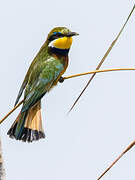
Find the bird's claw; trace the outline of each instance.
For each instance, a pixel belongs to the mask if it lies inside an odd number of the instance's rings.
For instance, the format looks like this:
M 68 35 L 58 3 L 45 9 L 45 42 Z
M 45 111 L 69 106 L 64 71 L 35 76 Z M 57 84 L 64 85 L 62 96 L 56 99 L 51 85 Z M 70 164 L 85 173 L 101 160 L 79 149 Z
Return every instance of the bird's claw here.
M 64 82 L 64 78 L 62 77 L 60 77 L 59 80 L 60 83 L 63 83 Z

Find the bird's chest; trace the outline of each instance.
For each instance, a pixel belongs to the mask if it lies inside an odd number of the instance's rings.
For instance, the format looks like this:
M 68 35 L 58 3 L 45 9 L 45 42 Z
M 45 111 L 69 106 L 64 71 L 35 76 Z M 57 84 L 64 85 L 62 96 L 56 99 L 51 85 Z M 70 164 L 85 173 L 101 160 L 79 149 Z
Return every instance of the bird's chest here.
M 63 75 L 66 70 L 68 66 L 68 56 L 63 56 L 65 57 L 61 57 L 61 63 L 62 63 L 64 68 L 62 68 L 64 69 L 60 71 L 62 72 L 60 72 L 58 77 L 57 78 L 54 82 L 53 85 L 54 87 L 58 82 L 59 78 Z

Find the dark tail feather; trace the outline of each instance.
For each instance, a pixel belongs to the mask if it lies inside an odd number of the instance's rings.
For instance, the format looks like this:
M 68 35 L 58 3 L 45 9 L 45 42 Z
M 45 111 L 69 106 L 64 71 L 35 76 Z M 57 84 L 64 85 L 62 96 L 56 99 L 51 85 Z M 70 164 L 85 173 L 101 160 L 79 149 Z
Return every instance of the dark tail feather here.
M 12 138 L 14 138 L 18 140 L 18 138 L 19 140 L 22 133 L 24 128 L 24 124 L 27 116 L 27 112 L 23 112 L 23 113 L 20 112 L 15 121 L 12 125 L 7 134 Z
M 15 121 L 9 130 L 7 134 L 10 136 L 8 137 L 15 138 L 17 140 L 21 140 L 25 142 L 30 142 L 38 140 L 42 138 L 45 138 L 45 135 L 42 127 L 41 110 L 41 104 L 39 100 L 29 111 L 27 111 L 20 113 L 19 114 Z

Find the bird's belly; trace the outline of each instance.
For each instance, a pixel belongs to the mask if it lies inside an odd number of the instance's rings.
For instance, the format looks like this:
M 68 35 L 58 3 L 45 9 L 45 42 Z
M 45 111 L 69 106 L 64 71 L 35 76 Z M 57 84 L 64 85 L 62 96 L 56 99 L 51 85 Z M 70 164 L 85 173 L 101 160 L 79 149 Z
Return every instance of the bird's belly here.
M 65 72 L 68 66 L 68 56 L 65 56 L 64 58 L 63 56 L 63 60 L 64 64 L 63 62 L 64 67 L 62 71 L 60 72 L 58 76 L 54 81 L 50 88 L 49 87 L 49 91 L 55 86 L 56 86 L 60 78 Z

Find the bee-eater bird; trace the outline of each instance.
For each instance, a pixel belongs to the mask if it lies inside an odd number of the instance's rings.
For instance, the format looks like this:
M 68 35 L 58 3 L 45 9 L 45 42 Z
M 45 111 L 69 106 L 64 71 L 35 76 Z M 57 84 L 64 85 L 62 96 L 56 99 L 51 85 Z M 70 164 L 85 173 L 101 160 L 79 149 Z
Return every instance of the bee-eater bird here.
M 46 93 L 50 91 L 50 89 L 56 85 L 59 79 L 65 71 L 68 65 L 68 55 L 72 42 L 72 37 L 79 34 L 71 31 L 65 27 L 56 27 L 49 33 L 47 39 L 34 59 L 29 68 L 22 84 L 16 100 L 15 105 L 17 104 L 24 90 L 24 99 L 22 108 L 14 123 L 12 125 L 8 132 L 9 137 L 14 138 L 17 140 L 21 140 L 25 142 L 31 142 L 45 137 L 44 131 L 42 126 L 41 111 L 41 99 Z

